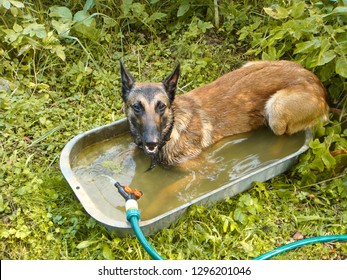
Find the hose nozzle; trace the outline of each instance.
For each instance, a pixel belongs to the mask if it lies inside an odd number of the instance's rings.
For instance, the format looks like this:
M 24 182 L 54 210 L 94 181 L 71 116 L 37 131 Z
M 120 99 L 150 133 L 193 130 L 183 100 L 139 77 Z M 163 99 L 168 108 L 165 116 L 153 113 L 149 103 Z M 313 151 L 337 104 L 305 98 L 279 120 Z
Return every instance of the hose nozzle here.
M 117 187 L 118 191 L 121 195 L 126 201 L 130 199 L 138 200 L 138 199 L 142 197 L 143 194 L 142 191 L 140 191 L 136 189 L 133 190 L 127 185 L 122 186 L 119 182 L 115 182 L 114 186 Z

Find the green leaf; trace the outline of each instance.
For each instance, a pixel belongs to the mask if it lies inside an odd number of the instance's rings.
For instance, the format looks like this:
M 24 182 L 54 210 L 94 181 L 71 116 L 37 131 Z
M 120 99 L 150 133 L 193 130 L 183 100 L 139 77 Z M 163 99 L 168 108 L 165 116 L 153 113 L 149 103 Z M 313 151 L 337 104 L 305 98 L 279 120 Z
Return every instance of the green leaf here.
M 112 260 L 114 259 L 114 255 L 112 251 L 109 246 L 106 243 L 103 245 L 103 249 L 102 253 L 105 259 Z
M 269 194 L 264 183 L 260 182 L 256 181 L 258 182 L 255 182 L 256 188 L 254 188 L 258 191 L 260 198 L 264 198 L 262 197 L 265 196 L 265 198 L 269 198 Z
M 345 56 L 343 55 L 347 54 L 347 38 L 341 38 L 343 39 L 337 38 L 337 43 L 338 43 L 335 48 L 336 49 L 334 49 L 336 53 L 340 56 Z M 338 42 L 341 40 L 343 40 L 342 42 Z M 346 34 L 347 36 L 347 31 Z
M 333 60 L 336 56 L 336 52 L 335 54 L 334 50 L 330 50 L 323 52 L 321 56 L 319 56 L 319 59 L 317 63 L 317 66 L 325 65 L 326 64 Z
M 4 203 L 4 201 L 2 195 L 0 195 L 0 213 L 4 211 L 6 209 L 7 205 L 7 203 Z
M 331 138 L 331 142 L 336 142 L 340 140 L 341 139 L 339 135 L 340 133 L 341 135 L 341 126 L 337 124 L 334 125 L 326 128 L 326 132 L 329 138 L 330 140 Z M 329 140 L 328 142 L 330 142 Z
M 245 225 L 247 223 L 248 219 L 247 215 L 241 210 L 243 209 L 237 208 L 236 208 L 233 215 L 234 220 L 238 221 L 242 224 Z
M 212 28 L 213 26 L 210 22 L 206 22 L 204 21 L 198 20 L 197 25 L 200 30 L 204 33 L 207 31 L 205 30 Z
M 27 25 L 25 29 L 23 30 L 23 34 L 29 34 L 31 38 L 32 37 L 35 36 L 42 39 L 42 38 L 46 37 L 47 33 L 46 32 L 45 26 L 42 24 L 32 23 L 28 25 Z
M 123 2 L 121 6 L 121 10 L 122 10 L 125 16 L 128 15 L 131 9 L 131 6 L 133 2 L 132 0 L 123 0 Z
M 298 1 L 300 2 L 296 2 L 292 7 L 290 11 L 290 15 L 295 19 L 297 19 L 301 17 L 304 13 L 305 9 L 305 1 Z
M 18 8 L 24 8 L 25 7 L 23 3 L 19 1 L 12 0 L 8 1 L 14 6 Z
M 317 47 L 318 43 L 319 43 L 317 38 L 313 38 L 312 40 L 298 43 L 297 42 L 296 47 L 294 51 L 294 54 L 301 53 L 308 53 L 313 49 L 311 48 Z
M 69 34 L 71 26 L 72 23 L 64 23 L 59 21 L 53 20 L 52 19 L 52 24 L 53 28 L 57 31 L 58 35 L 63 35 L 67 36 Z
M 76 22 L 80 22 L 84 24 L 84 25 L 89 27 L 95 20 L 92 16 L 91 18 L 90 15 L 87 11 L 83 10 L 79 11 L 74 15 L 73 21 L 74 20 Z
M 324 164 L 322 160 L 321 156 L 316 156 L 312 162 L 310 168 L 314 170 L 317 170 L 321 172 L 324 171 Z
M 223 231 L 225 234 L 228 230 L 229 226 L 229 220 L 227 219 L 225 219 L 223 225 Z M 0 211 L 1 213 L 1 209 Z
M 279 6 L 273 6 L 275 7 L 264 8 L 264 11 L 271 17 L 275 19 L 284 19 L 288 17 L 289 13 L 289 12 L 286 8 Z
M 311 172 L 304 173 L 301 180 L 303 186 L 308 185 L 309 185 L 313 184 L 317 182 L 317 177 L 314 173 L 310 171 Z
M 330 40 L 326 37 L 322 37 L 321 42 L 321 48 L 319 53 L 318 56 L 315 57 L 311 55 L 311 56 L 313 59 L 310 65 L 310 67 L 312 67 L 321 66 L 326 64 L 333 60 L 336 56 L 336 54 L 334 50 L 330 49 L 331 45 Z
M 16 23 L 14 23 L 13 28 L 14 31 L 17 32 L 21 32 L 23 30 L 22 26 Z
M 333 61 L 329 63 L 321 67 L 321 68 L 317 74 L 321 81 L 323 82 L 327 81 L 335 75 L 336 75 L 335 70 L 335 62 Z
M 66 60 L 66 56 L 64 51 L 64 47 L 60 45 L 58 45 L 54 47 L 54 51 L 58 57 L 62 59 L 64 61 Z
M 336 14 L 347 15 L 347 7 L 345 6 L 338 6 L 340 7 L 336 7 L 331 13 L 332 14 Z
M 249 253 L 253 251 L 254 250 L 252 244 L 248 243 L 250 242 L 240 241 L 239 243 L 245 251 L 245 252 Z
M 10 1 L 6 0 L 2 0 L 0 3 L 4 8 L 8 10 L 9 8 L 10 10 L 11 5 Z
M 342 219 L 345 224 L 347 224 L 347 211 L 344 211 L 342 215 Z
M 326 151 L 322 152 L 321 159 L 322 157 L 322 161 L 327 168 L 330 169 L 334 167 L 336 163 L 336 161 L 334 157 L 330 154 L 329 150 L 324 150 Z
M 287 33 L 287 30 L 280 30 L 278 31 L 274 34 L 272 38 L 275 40 L 281 40 L 285 38 L 285 34 Z
M 347 78 L 347 58 L 344 56 L 337 58 L 335 69 L 336 71 L 336 73 L 345 78 Z
M 54 6 L 49 9 L 50 13 L 49 14 L 50 17 L 58 17 L 64 19 L 66 21 L 72 21 L 72 15 L 71 10 L 66 7 L 62 7 Z
M 95 5 L 95 4 L 94 0 L 87 0 L 83 8 L 84 11 L 88 11 L 89 9 Z
M 325 148 L 325 144 L 324 143 L 320 143 L 319 139 L 315 139 L 312 141 L 310 141 L 309 145 L 311 149 L 316 150 L 320 149 L 324 149 Z
M 269 46 L 267 52 L 264 51 L 262 54 L 262 59 L 265 60 L 276 60 L 280 58 L 280 54 L 275 47 L 271 46 Z
M 180 17 L 187 13 L 190 8 L 190 6 L 189 2 L 182 2 L 184 3 L 180 5 L 178 10 L 177 13 L 177 17 Z
M 134 15 L 139 16 L 145 17 L 146 14 L 145 9 L 145 5 L 140 3 L 134 3 L 131 5 L 131 9 Z
M 27 193 L 27 191 L 25 187 L 20 187 L 17 192 L 18 195 L 23 195 Z
M 6 33 L 5 40 L 11 43 L 17 40 L 20 35 L 21 34 L 16 32 L 12 29 L 4 29 L 3 31 Z
M 76 247 L 78 249 L 83 249 L 89 247 L 89 246 L 94 244 L 98 241 L 91 241 L 85 240 L 87 241 L 83 241 L 79 243 Z
M 154 21 L 159 20 L 167 16 L 167 14 L 159 12 L 156 12 L 152 14 L 149 19 L 150 21 Z
M 17 17 L 19 13 L 19 12 L 18 8 L 14 7 L 12 7 L 11 6 L 10 11 L 12 15 L 12 16 Z
M 28 44 L 25 45 L 19 49 L 18 54 L 18 56 L 20 56 L 24 53 L 31 49 L 32 47 L 32 45 Z

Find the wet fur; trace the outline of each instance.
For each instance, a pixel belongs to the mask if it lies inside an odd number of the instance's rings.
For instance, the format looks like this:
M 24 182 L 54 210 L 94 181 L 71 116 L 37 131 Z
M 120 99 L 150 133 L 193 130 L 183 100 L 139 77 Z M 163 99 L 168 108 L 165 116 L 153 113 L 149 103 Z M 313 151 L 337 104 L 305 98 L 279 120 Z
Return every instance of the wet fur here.
M 328 107 L 326 100 L 326 91 L 320 81 L 314 74 L 295 63 L 287 61 L 263 61 L 261 62 L 251 62 L 223 76 L 211 83 L 175 97 L 175 90 L 179 74 L 176 68 L 172 74 L 161 83 L 136 83 L 131 74 L 122 66 L 122 95 L 125 106 L 125 110 L 135 143 L 140 147 L 144 147 L 144 135 L 149 139 L 158 132 L 158 152 L 150 155 L 153 160 L 153 167 L 157 162 L 170 165 L 181 163 L 198 155 L 207 147 L 227 136 L 247 132 L 267 124 L 276 135 L 291 134 L 315 125 L 320 119 L 327 119 Z M 143 103 L 145 117 L 134 116 L 133 104 L 137 102 Z M 165 104 L 165 112 L 158 113 L 157 106 L 161 102 Z M 152 127 L 145 132 L 147 124 Z

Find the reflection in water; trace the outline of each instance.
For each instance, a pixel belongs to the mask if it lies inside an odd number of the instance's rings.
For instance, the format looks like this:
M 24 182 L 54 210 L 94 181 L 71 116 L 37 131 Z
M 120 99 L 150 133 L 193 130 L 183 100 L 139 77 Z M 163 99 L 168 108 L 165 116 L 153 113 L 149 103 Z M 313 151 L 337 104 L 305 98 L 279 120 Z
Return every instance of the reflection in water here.
M 124 201 L 115 188 L 110 177 L 124 185 L 127 184 L 144 192 L 144 196 L 139 201 L 142 220 L 148 220 L 182 205 L 245 175 L 246 174 L 295 152 L 303 145 L 305 136 L 303 132 L 292 136 L 276 136 L 269 130 L 264 128 L 259 130 L 226 138 L 209 148 L 198 158 L 180 166 L 172 167 L 158 166 L 149 172 L 145 172 L 150 164 L 150 158 L 134 145 L 129 134 L 124 134 L 88 147 L 77 156 L 73 163 L 73 170 L 97 208 L 105 214 L 121 221 L 125 221 Z

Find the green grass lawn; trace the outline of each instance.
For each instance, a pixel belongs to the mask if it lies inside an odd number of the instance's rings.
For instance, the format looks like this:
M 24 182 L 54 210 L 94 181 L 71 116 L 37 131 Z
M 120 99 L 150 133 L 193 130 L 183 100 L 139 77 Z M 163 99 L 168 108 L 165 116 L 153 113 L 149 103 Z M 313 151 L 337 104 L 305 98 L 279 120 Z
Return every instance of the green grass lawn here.
M 237 67 L 247 60 L 259 58 L 256 52 L 245 55 L 253 43 L 240 40 L 237 31 L 252 24 L 265 27 L 276 24 L 263 11 L 262 7 L 272 1 L 237 1 L 229 6 L 223 0 L 220 9 L 223 25 L 216 31 L 208 9 L 202 17 L 201 7 L 189 7 L 185 15 L 176 14 L 185 12 L 182 7 L 171 6 L 160 15 L 161 4 L 150 5 L 142 1 L 132 5 L 117 7 L 107 2 L 93 6 L 74 4 L 65 9 L 50 8 L 53 4 L 38 0 L 31 4 L 0 8 L 2 13 L 0 53 L 1 60 L 0 115 L 0 259 L 150 259 L 135 237 L 118 238 L 87 214 L 60 172 L 59 157 L 64 146 L 75 135 L 124 117 L 120 95 L 119 58 L 126 62 L 127 67 L 140 81 L 161 81 L 179 60 L 182 66 L 182 74 L 179 84 L 179 94 L 206 83 Z M 314 130 L 316 139 L 310 143 L 310 149 L 300 157 L 299 162 L 289 172 L 264 183 L 257 183 L 248 191 L 208 207 L 192 206 L 177 222 L 147 238 L 153 246 L 166 259 L 250 259 L 275 248 L 293 241 L 299 233 L 305 238 L 323 235 L 346 234 L 347 218 L 347 183 L 346 166 L 347 133 L 345 121 L 336 118 Z M 275 259 L 347 259 L 347 243 L 313 244 L 281 255 Z M 325 83 L 337 104 L 345 104 L 345 82 L 337 75 Z M 322 74 L 322 65 L 310 70 Z M 154 17 L 141 19 L 136 12 Z M 75 17 L 75 22 L 69 20 L 69 10 Z M 338 40 L 344 27 L 336 32 Z M 293 59 L 284 51 L 283 58 Z M 59 1 L 54 1 L 56 6 L 63 6 Z M 325 64 L 331 68 L 332 59 Z M 102 14 L 87 18 L 94 13 Z

